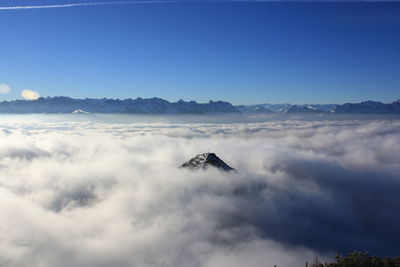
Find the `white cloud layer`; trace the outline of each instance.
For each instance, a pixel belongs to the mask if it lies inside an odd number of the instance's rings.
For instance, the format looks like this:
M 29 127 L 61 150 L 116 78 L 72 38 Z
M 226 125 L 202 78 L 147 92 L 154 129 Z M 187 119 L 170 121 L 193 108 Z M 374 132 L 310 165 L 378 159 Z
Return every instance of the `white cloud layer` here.
M 11 87 L 9 85 L 5 84 L 0 84 L 0 94 L 6 94 L 10 92 L 11 91 Z
M 21 96 L 26 100 L 37 100 L 40 96 L 40 94 L 38 92 L 30 90 L 22 90 L 21 92 Z
M 400 121 L 278 121 L 261 123 L 201 124 L 128 123 L 124 124 L 84 122 L 45 122 L 10 118 L 0 123 L 0 266 L 208 266 L 300 266 L 317 255 L 321 258 L 329 258 L 337 252 L 368 249 L 371 253 L 392 255 L 398 251 L 400 187 Z M 176 168 L 184 162 L 209 148 L 237 170 L 238 174 L 222 173 L 218 171 L 192 172 Z

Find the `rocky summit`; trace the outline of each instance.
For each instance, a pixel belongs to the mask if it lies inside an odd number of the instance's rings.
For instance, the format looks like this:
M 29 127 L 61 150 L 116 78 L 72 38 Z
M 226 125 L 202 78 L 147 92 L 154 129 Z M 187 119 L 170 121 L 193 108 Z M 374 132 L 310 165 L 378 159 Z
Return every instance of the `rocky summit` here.
M 209 168 L 207 167 L 214 167 L 224 171 L 235 171 L 235 169 L 229 166 L 214 153 L 201 153 L 203 154 L 199 154 L 185 163 L 180 166 L 182 168 L 187 168 L 192 170 L 207 169 Z

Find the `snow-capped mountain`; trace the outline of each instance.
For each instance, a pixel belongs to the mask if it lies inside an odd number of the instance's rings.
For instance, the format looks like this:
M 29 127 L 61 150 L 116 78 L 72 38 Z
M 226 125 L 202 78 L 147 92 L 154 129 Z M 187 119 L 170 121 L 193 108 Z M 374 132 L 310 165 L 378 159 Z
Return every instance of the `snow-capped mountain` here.
M 235 109 L 242 113 L 273 113 L 275 112 L 267 108 L 262 105 L 237 105 L 239 106 L 235 106 Z
M 287 109 L 292 105 L 290 104 L 275 104 L 263 103 L 265 104 L 249 105 L 239 105 L 234 107 L 239 111 L 243 113 L 264 113 L 281 112 Z
M 291 107 L 283 111 L 283 113 L 326 113 L 331 111 L 326 107 L 320 107 L 323 106 L 331 106 L 329 105 L 292 105 Z
M 83 110 L 76 110 L 71 113 L 76 114 L 88 114 L 91 112 L 87 112 Z
M 210 167 L 214 167 L 224 171 L 235 171 L 235 169 L 234 169 L 228 165 L 222 160 L 214 153 L 201 153 L 203 154 L 199 154 L 185 163 L 180 166 L 182 168 L 187 168 L 193 170 L 206 169 Z
M 302 105 L 282 104 L 270 104 L 248 105 L 234 106 L 238 111 L 242 113 L 269 113 L 272 111 L 278 113 L 314 113 L 318 114 L 322 113 L 355 114 L 400 114 L 400 99 L 388 104 L 380 102 L 372 101 L 366 101 L 359 103 L 347 103 L 342 105 L 334 104 L 306 104 Z M 266 108 L 265 112 L 262 108 Z
M 243 105 L 235 106 L 236 109 L 242 113 L 300 113 L 318 113 L 331 112 L 336 106 L 336 104 L 307 104 L 303 105 L 281 104 L 271 104 L 265 103 L 267 104 L 251 105 Z
M 145 99 L 141 98 L 120 100 L 118 99 L 91 99 L 87 98 L 83 99 L 75 99 L 67 97 L 42 97 L 34 101 L 20 100 L 0 102 L 0 113 L 86 113 L 127 113 L 150 114 L 181 114 L 185 113 L 192 114 L 225 113 L 238 112 L 230 103 L 221 101 L 210 101 L 207 103 L 198 103 L 194 101 L 187 102 L 182 100 L 176 102 L 172 102 L 159 98 L 155 98 Z M 84 111 L 82 112 L 75 112 L 77 111 Z

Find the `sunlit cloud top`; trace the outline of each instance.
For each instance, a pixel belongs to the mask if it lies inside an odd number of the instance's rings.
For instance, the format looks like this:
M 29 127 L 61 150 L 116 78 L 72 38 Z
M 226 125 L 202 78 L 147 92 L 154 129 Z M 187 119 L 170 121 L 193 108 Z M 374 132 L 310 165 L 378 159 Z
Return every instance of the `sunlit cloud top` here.
M 37 100 L 40 96 L 40 94 L 38 92 L 30 90 L 24 90 L 21 92 L 21 96 L 26 100 Z

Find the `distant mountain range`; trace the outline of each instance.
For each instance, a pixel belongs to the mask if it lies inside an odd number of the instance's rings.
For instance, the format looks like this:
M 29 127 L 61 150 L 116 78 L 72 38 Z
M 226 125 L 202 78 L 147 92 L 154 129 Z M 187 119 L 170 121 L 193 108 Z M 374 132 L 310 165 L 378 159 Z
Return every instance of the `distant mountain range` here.
M 337 113 L 359 113 L 370 114 L 374 113 L 383 114 L 400 114 L 400 99 L 390 104 L 386 104 L 379 102 L 371 101 L 367 101 L 355 104 L 348 103 L 343 105 L 340 105 L 336 106 L 335 111 Z
M 308 104 L 302 105 L 280 104 L 267 104 L 240 106 L 235 107 L 238 111 L 242 112 L 253 113 L 269 113 L 273 112 L 284 113 L 324 113 L 347 114 L 400 114 L 400 99 L 392 103 L 387 104 L 379 102 L 373 101 L 366 101 L 359 103 L 347 103 L 342 105 L 334 104 L 314 104 L 310 105 Z
M 249 105 L 244 105 L 234 106 L 237 110 L 243 113 L 301 113 L 315 113 L 328 112 L 332 112 L 337 105 L 335 104 L 323 104 L 307 105 L 309 104 L 303 105 L 293 105 L 288 103 L 282 104 L 271 104 L 265 103 L 267 104 Z
M 89 98 L 81 99 L 77 99 L 61 96 L 59 97 L 42 97 L 35 101 L 24 100 L 4 101 L 0 102 L 0 113 L 18 114 L 37 113 L 72 113 L 76 114 L 93 113 L 120 113 L 143 114 L 200 114 L 223 113 L 252 113 L 256 114 L 265 113 L 330 113 L 371 114 L 400 114 L 400 100 L 388 104 L 372 101 L 367 101 L 359 103 L 347 103 L 342 105 L 332 104 L 315 104 L 309 105 L 275 104 L 243 105 L 233 106 L 231 103 L 222 101 L 210 101 L 207 103 L 198 103 L 194 101 L 186 101 L 180 100 L 176 102 L 172 102 L 159 98 L 152 98 L 144 99 L 142 98 L 118 100 L 120 99 L 93 99 Z
M 92 99 L 88 98 L 82 99 L 76 99 L 60 96 L 62 97 L 42 97 L 34 101 L 23 100 L 7 101 L 0 102 L 0 113 L 89 113 L 125 113 L 148 114 L 182 114 L 187 113 L 195 114 L 218 113 L 229 113 L 238 111 L 229 103 L 221 101 L 212 101 L 202 104 L 191 101 L 187 102 L 182 100 L 172 103 L 160 98 L 153 98 L 145 99 L 141 98 L 120 100 L 118 99 Z

